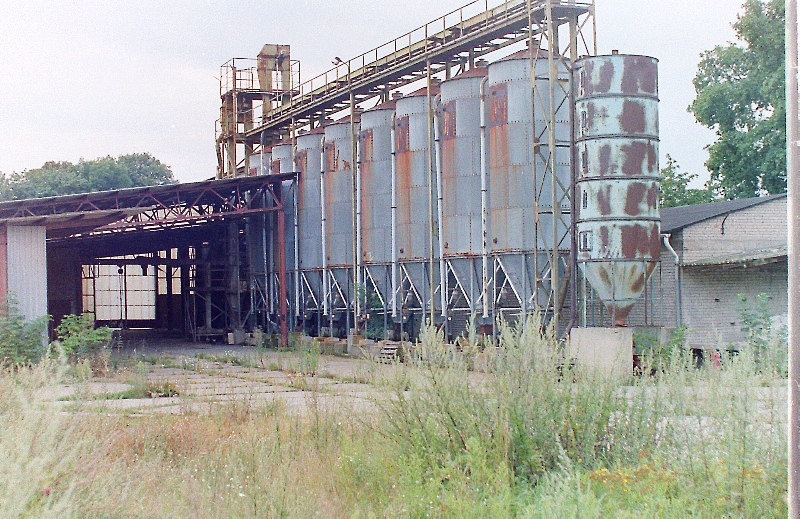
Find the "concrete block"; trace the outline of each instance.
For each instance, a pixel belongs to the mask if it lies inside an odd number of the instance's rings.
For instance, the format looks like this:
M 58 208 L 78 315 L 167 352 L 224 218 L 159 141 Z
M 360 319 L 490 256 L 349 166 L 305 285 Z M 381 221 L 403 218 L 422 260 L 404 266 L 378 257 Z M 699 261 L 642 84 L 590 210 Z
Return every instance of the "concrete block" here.
M 630 328 L 572 328 L 567 349 L 567 361 L 575 360 L 576 365 L 596 370 L 601 373 L 619 375 L 631 374 L 633 366 L 633 336 L 634 330 Z

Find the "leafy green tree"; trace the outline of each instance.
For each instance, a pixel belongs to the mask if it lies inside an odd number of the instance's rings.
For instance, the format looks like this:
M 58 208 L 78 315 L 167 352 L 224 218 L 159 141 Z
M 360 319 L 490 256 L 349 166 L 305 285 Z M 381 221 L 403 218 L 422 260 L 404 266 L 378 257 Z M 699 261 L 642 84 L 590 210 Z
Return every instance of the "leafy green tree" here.
M 7 200 L 34 198 L 153 185 L 160 185 L 174 183 L 174 178 L 170 168 L 148 153 L 137 153 L 121 156 L 117 158 L 109 156 L 87 161 L 82 159 L 76 164 L 68 162 L 48 162 L 39 168 L 0 176 L 0 199 Z
M 660 207 L 671 207 L 704 203 L 713 201 L 715 197 L 713 192 L 707 187 L 703 189 L 689 188 L 689 183 L 699 175 L 682 171 L 677 163 L 671 156 L 667 155 L 667 166 L 660 171 L 661 180 L 660 201 Z
M 703 53 L 694 82 L 697 97 L 689 108 L 699 122 L 715 130 L 718 139 L 708 147 L 709 159 L 706 165 L 711 173 L 711 188 L 726 199 L 780 193 L 786 191 L 785 76 L 784 24 L 785 14 L 784 0 L 745 0 L 742 13 L 733 26 L 742 44 L 731 43 Z

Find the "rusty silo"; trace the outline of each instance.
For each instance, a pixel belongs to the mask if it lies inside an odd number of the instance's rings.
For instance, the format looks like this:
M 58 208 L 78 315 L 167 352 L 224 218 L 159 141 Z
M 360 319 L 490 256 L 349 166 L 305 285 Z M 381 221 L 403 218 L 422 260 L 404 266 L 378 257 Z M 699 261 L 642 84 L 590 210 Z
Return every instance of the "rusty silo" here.
M 392 233 L 391 209 L 392 205 L 392 128 L 394 116 L 395 101 L 388 101 L 362 113 L 360 122 L 359 145 L 360 205 L 361 259 L 367 279 L 364 281 L 378 290 L 383 301 L 388 301 L 391 296 L 390 267 L 392 259 L 391 239 Z
M 354 168 L 353 159 L 353 130 L 349 117 L 325 126 L 324 157 L 323 223 L 324 255 L 326 272 L 330 275 L 325 277 L 323 290 L 328 294 L 325 304 L 332 329 L 334 319 L 341 316 L 343 311 L 348 323 L 345 329 L 349 329 L 349 309 L 352 302 L 353 270 L 353 251 L 356 238 L 354 230 L 353 179 Z M 358 133 L 358 123 L 354 129 Z
M 547 300 L 552 269 L 549 264 L 554 250 L 561 250 L 561 257 L 569 254 L 570 204 L 568 196 L 571 184 L 570 156 L 571 138 L 570 115 L 571 108 L 568 100 L 569 70 L 562 58 L 554 56 L 559 86 L 555 90 L 554 106 L 555 150 L 549 150 L 549 117 L 550 97 L 548 76 L 549 58 L 547 49 L 534 49 L 537 96 L 534 100 L 531 84 L 531 50 L 525 49 L 489 65 L 487 90 L 489 147 L 489 247 L 494 256 L 494 281 L 505 288 L 505 294 L 497 294 L 495 298 L 507 298 L 500 306 L 508 306 L 511 292 L 524 312 L 534 306 L 546 308 L 555 302 Z M 534 301 L 535 279 L 542 280 L 545 289 Z M 540 143 L 534 160 L 533 141 Z M 563 261 L 559 261 L 558 270 L 564 270 Z M 553 206 L 554 194 L 559 206 Z M 556 183 L 552 178 L 552 170 L 556 175 Z
M 325 160 L 324 169 L 325 173 L 324 190 L 326 218 L 326 246 L 325 255 L 328 267 L 353 267 L 352 244 L 355 238 L 353 231 L 353 175 L 351 125 L 348 118 L 325 126 L 324 156 Z
M 577 224 L 578 260 L 585 277 L 607 308 L 615 325 L 622 323 L 645 287 L 647 279 L 659 260 L 660 246 L 658 132 L 657 60 L 651 57 L 614 54 L 607 56 L 586 57 L 578 61 L 575 73 L 576 93 L 578 176 L 577 180 L 578 212 Z
M 321 309 L 322 287 L 322 250 L 321 241 L 322 225 L 321 196 L 321 164 L 322 142 L 324 135 L 324 127 L 318 127 L 296 138 L 295 168 L 299 174 L 298 183 L 298 262 L 300 274 L 300 302 L 301 312 L 314 309 L 318 315 Z
M 428 105 L 428 88 L 422 88 L 397 100 L 394 129 L 395 135 L 395 187 L 396 205 L 395 228 L 395 256 L 402 266 L 400 276 L 394 285 L 406 294 L 413 294 L 418 304 L 417 308 L 424 310 L 429 301 L 431 279 L 437 279 L 437 274 L 429 272 L 431 227 L 436 225 L 436 214 L 433 210 L 431 176 L 431 148 L 433 138 L 431 117 L 438 87 L 431 88 L 431 105 Z M 402 295 L 404 303 L 412 309 L 416 306 Z
M 483 264 L 478 260 L 485 254 L 484 245 L 486 174 L 485 164 L 486 152 L 482 150 L 481 111 L 483 107 L 482 94 L 488 71 L 485 66 L 478 66 L 441 83 L 441 90 L 439 118 L 439 142 L 441 177 L 441 247 L 446 272 L 453 271 L 453 276 L 447 275 L 442 282 L 448 300 L 455 301 L 454 306 L 467 306 L 469 313 L 477 312 L 476 303 L 482 296 Z

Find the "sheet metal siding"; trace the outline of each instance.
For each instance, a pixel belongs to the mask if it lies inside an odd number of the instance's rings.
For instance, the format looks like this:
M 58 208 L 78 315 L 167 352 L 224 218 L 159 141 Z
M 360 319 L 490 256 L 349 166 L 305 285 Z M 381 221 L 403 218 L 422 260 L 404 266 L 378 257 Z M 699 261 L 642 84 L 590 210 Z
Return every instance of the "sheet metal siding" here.
M 294 215 L 295 193 L 291 181 L 283 181 L 281 188 L 282 201 L 285 207 L 285 247 L 286 269 L 291 270 L 295 269 L 294 260 Z M 292 144 L 284 143 L 272 147 L 271 158 L 271 173 L 275 174 L 290 173 L 294 172 L 293 153 L 294 148 Z
M 17 301 L 20 312 L 26 319 L 30 320 L 38 318 L 48 314 L 47 302 L 46 231 L 45 226 L 7 226 L 7 259 L 8 287 L 9 295 Z
M 361 177 L 361 204 L 362 262 L 367 263 L 391 263 L 391 132 L 394 113 L 394 109 L 379 109 L 364 112 L 361 117 L 361 130 L 359 134 L 359 154 Z
M 441 84 L 441 110 L 439 119 L 442 156 L 441 160 L 443 205 L 442 218 L 444 256 L 478 255 L 482 252 L 481 197 L 480 86 L 485 76 L 473 76 L 448 80 Z
M 325 184 L 327 247 L 326 255 L 328 267 L 343 267 L 352 265 L 352 244 L 354 239 L 353 230 L 352 143 L 350 121 L 327 125 L 325 129 Z
M 533 159 L 532 92 L 530 80 L 530 62 L 528 56 L 498 61 L 489 65 L 487 96 L 489 144 L 489 247 L 494 252 L 525 251 L 548 247 L 552 242 L 552 215 L 540 214 L 539 237 L 535 236 L 534 221 L 534 197 L 538 198 L 540 211 L 552 210 L 552 191 L 550 174 L 545 172 L 545 162 L 540 156 L 536 157 L 537 184 L 533 180 Z M 569 102 L 565 102 L 566 93 L 557 87 L 555 104 L 557 108 L 555 127 L 557 147 L 555 153 L 555 171 L 561 185 L 557 193 L 560 199 L 571 183 L 569 143 L 571 139 Z M 535 106 L 536 130 L 540 142 L 545 148 L 550 134 L 542 115 L 549 110 L 548 64 L 546 56 L 536 63 L 539 88 Z M 564 64 L 558 61 L 559 81 L 569 82 L 569 74 Z M 567 225 L 559 222 L 559 236 L 568 233 Z M 562 212 L 570 212 L 569 204 L 564 202 L 561 208 Z
M 396 144 L 396 178 L 397 200 L 396 238 L 399 260 L 424 260 L 430 257 L 429 242 L 430 231 L 429 212 L 429 190 L 430 166 L 429 162 L 430 140 L 428 125 L 427 96 L 423 95 L 403 97 L 397 101 L 395 126 Z M 434 210 L 434 227 L 436 224 L 436 214 Z
M 657 60 L 645 56 L 613 55 L 584 58 L 578 62 L 575 73 L 576 92 L 578 175 L 576 190 L 578 198 L 578 260 L 585 275 L 594 289 L 618 321 L 624 320 L 645 287 L 646 281 L 660 257 L 660 220 L 658 207 L 659 189 Z
M 271 153 L 269 152 L 257 153 L 250 155 L 248 163 L 248 176 L 258 176 L 268 174 L 271 169 Z
M 295 161 L 300 174 L 299 179 L 298 215 L 299 227 L 299 257 L 300 269 L 317 269 L 322 267 L 321 234 L 322 226 L 321 222 L 320 159 L 322 134 L 306 134 L 298 137 Z

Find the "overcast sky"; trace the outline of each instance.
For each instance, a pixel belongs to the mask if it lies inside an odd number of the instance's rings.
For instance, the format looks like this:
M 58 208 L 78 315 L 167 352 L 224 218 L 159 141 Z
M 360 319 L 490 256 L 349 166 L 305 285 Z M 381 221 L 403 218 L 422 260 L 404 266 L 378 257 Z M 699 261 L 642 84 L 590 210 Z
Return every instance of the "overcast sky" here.
M 304 79 L 327 69 L 333 56 L 351 57 L 391 39 L 464 4 L 466 0 L 335 0 L 82 1 L 78 2 L 29 0 L 5 4 L 0 21 L 0 171 L 8 173 L 39 167 L 47 160 L 69 160 L 148 151 L 170 166 L 180 181 L 194 181 L 212 177 L 215 173 L 214 122 L 219 116 L 219 66 L 231 57 L 254 57 L 264 43 L 291 44 L 293 59 L 300 59 Z M 660 117 L 662 159 L 669 152 L 686 169 L 707 178 L 705 145 L 713 141 L 713 132 L 697 124 L 686 109 L 694 97 L 692 81 L 701 52 L 734 39 L 733 24 L 742 0 L 671 0 L 597 0 L 598 50 L 651 55 L 660 59 Z

